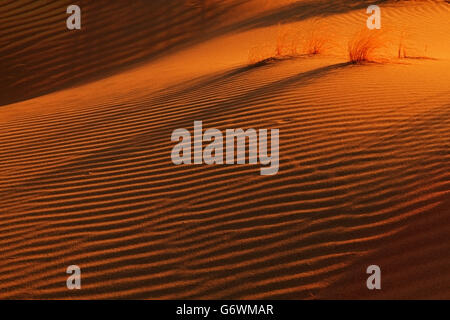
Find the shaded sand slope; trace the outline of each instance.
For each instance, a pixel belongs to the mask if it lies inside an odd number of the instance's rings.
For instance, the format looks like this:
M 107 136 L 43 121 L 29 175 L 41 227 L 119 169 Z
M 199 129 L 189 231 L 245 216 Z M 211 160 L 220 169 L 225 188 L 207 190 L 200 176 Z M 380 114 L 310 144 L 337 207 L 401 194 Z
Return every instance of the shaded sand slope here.
M 66 8 L 74 2 L 66 0 L 47 1 L 43 0 L 5 0 L 0 3 L 0 76 L 0 84 L 2 88 L 0 95 L 0 104 L 6 104 L 46 93 L 75 84 L 106 76 L 124 69 L 125 67 L 166 54 L 176 48 L 187 45 L 206 35 L 205 29 L 211 31 L 219 26 L 228 13 L 242 1 L 230 0 L 226 1 L 178 0 L 165 1 L 161 0 L 106 1 L 102 0 L 93 1 L 81 0 L 76 2 L 82 9 L 82 31 L 69 31 L 66 27 Z
M 449 297 L 448 221 L 450 148 L 450 55 L 441 35 L 449 33 L 447 4 L 424 3 L 387 7 L 386 22 L 406 27 L 415 16 L 417 46 L 426 38 L 436 60 L 407 59 L 386 64 L 349 65 L 339 49 L 334 55 L 279 60 L 257 67 L 245 67 L 246 51 L 254 41 L 266 41 L 265 35 L 276 34 L 276 27 L 257 29 L 213 40 L 169 57 L 98 81 L 0 108 L 0 298 L 294 298 Z M 280 172 L 272 177 L 259 176 L 259 166 L 174 166 L 170 160 L 172 130 L 180 127 L 192 130 L 193 120 L 202 120 L 205 128 L 280 128 Z M 338 43 L 344 43 L 365 13 L 344 10 L 325 19 L 339 30 Z M 363 290 L 366 266 L 378 263 L 383 269 L 383 292 L 374 296 Z M 82 267 L 82 291 L 67 291 L 65 270 L 70 263 Z M 230 47 L 225 55 L 222 45 Z
M 366 299 L 418 299 L 422 298 L 433 299 L 450 299 L 450 293 L 448 289 L 450 285 L 450 260 L 448 256 L 450 245 L 448 238 L 450 231 L 450 205 L 449 196 L 443 198 L 439 205 L 423 214 L 418 215 L 411 219 L 401 232 L 387 238 L 384 242 L 375 252 L 364 257 L 352 265 L 339 280 L 320 294 L 319 298 L 334 298 L 345 299 L 349 298 Z M 368 291 L 365 285 L 366 276 L 364 268 L 376 262 L 382 269 L 382 291 Z

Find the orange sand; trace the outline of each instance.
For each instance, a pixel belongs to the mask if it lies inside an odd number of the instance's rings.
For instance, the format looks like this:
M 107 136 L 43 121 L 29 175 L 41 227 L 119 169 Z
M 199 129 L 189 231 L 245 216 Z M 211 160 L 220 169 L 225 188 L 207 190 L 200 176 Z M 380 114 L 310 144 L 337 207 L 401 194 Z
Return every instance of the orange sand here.
M 0 115 L 0 298 L 139 298 L 160 299 L 183 298 L 276 298 L 299 299 L 322 298 L 450 298 L 449 208 L 450 204 L 450 5 L 444 1 L 387 1 L 380 4 L 387 46 L 376 53 L 382 63 L 348 64 L 347 45 L 350 38 L 365 26 L 367 1 L 207 1 L 204 8 L 183 0 L 168 8 L 165 1 L 133 1 L 133 6 L 103 1 L 79 1 L 83 11 L 83 31 L 65 31 L 65 9 L 70 1 L 5 1 L 0 4 L 0 60 L 1 74 Z M 205 128 L 280 128 L 280 170 L 276 176 L 259 176 L 259 166 L 173 166 L 170 156 L 172 131 L 178 128 L 192 128 L 193 120 L 202 120 Z M 297 55 L 286 54 L 254 66 L 248 66 L 249 52 L 255 48 L 274 52 L 281 27 L 287 32 L 286 48 L 292 48 L 292 40 L 298 39 Z M 328 30 L 330 45 L 321 55 L 303 55 L 303 44 L 312 25 Z M 365 289 L 365 268 L 373 263 L 382 267 L 382 291 L 375 292 Z M 69 291 L 66 287 L 66 266 L 75 264 L 82 268 L 82 291 Z M 400 42 L 409 58 L 397 59 Z

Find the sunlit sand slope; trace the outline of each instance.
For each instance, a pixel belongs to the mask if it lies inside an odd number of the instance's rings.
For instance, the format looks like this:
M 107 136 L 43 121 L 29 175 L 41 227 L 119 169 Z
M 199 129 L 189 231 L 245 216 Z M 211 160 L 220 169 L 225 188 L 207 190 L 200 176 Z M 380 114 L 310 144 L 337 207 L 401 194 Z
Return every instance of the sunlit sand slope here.
M 160 60 L 97 81 L 0 108 L 0 298 L 356 298 L 445 298 L 450 296 L 450 258 L 448 246 L 450 187 L 450 54 L 444 37 L 450 33 L 447 3 L 387 3 L 385 23 L 407 27 L 415 19 L 411 47 L 420 48 L 427 40 L 429 58 L 396 59 L 384 64 L 349 65 L 343 49 L 349 36 L 364 23 L 365 9 L 355 11 L 342 1 L 342 7 L 323 18 L 324 24 L 335 25 L 337 50 L 328 54 L 275 60 L 258 66 L 246 66 L 247 49 L 277 33 L 277 23 L 245 29 L 241 32 L 224 35 Z M 171 160 L 171 132 L 178 128 L 192 129 L 194 120 L 203 120 L 203 128 L 280 128 L 280 170 L 276 176 L 260 176 L 260 166 L 174 166 Z M 374 293 L 365 287 L 367 265 L 381 265 L 383 290 Z M 74 263 L 82 268 L 82 290 L 66 290 L 66 267 Z M 291 27 L 311 24 L 309 19 L 297 19 Z M 267 17 L 284 9 L 268 7 Z

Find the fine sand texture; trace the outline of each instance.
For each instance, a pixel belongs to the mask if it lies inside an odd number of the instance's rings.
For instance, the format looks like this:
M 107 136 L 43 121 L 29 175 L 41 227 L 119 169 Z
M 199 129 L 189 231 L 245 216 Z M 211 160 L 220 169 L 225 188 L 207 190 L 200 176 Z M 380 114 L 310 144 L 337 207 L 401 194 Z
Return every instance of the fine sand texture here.
M 372 1 L 271 0 L 78 1 L 82 11 L 82 30 L 70 31 L 65 28 L 67 1 L 3 0 L 0 8 L 0 299 L 450 299 L 450 4 L 446 1 Z M 173 165 L 171 133 L 180 127 L 193 131 L 194 121 L 203 121 L 203 128 L 280 129 L 280 167 L 277 175 L 260 176 L 260 165 Z M 382 30 L 368 30 L 366 7 L 371 4 L 381 6 Z M 82 290 L 68 290 L 66 268 L 71 265 L 81 266 Z M 368 290 L 366 268 L 371 265 L 381 266 L 382 290 Z M 349 43 L 365 44 L 363 61 L 349 62 Z

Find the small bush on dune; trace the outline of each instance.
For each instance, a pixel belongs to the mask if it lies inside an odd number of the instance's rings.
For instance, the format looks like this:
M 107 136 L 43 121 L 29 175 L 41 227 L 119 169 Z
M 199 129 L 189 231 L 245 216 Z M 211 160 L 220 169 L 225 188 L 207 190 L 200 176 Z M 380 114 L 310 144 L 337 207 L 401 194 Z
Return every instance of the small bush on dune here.
M 259 64 L 273 60 L 297 55 L 297 41 L 293 34 L 292 30 L 282 25 L 278 25 L 277 34 L 274 44 L 267 44 L 255 46 L 250 49 L 248 55 L 248 64 L 253 65 Z
M 400 36 L 397 55 L 398 59 L 421 59 L 436 60 L 427 55 L 428 47 L 427 45 L 422 49 L 417 48 L 417 44 L 414 44 L 409 38 L 408 34 L 404 31 L 400 32 Z
M 275 57 L 286 56 L 295 56 L 301 54 L 315 55 L 324 53 L 332 47 L 332 43 L 329 29 L 327 31 L 320 22 L 321 21 L 314 20 L 307 29 L 294 30 L 283 26 L 278 26 L 278 32 L 275 53 Z
M 375 30 L 363 30 L 356 34 L 354 38 L 348 42 L 348 53 L 350 62 L 356 64 L 367 62 L 375 62 L 379 61 L 379 57 L 376 56 L 378 50 L 385 47 L 387 42 L 385 40 L 381 31 Z
M 278 25 L 277 36 L 275 50 L 275 56 L 278 57 L 286 56 L 291 54 L 297 50 L 293 47 L 295 43 L 295 41 L 292 34 L 293 34 L 292 30 L 282 25 Z
M 316 32 L 312 32 L 309 38 L 306 39 L 305 48 L 305 52 L 308 54 L 312 54 L 312 55 L 325 53 L 324 52 L 327 50 L 328 46 L 328 40 L 323 35 Z
M 250 65 L 254 65 L 263 63 L 271 60 L 274 59 L 273 48 L 271 48 L 267 46 L 255 46 L 250 49 L 248 53 L 248 64 Z
M 270 45 L 261 45 L 253 47 L 249 50 L 248 61 L 250 65 L 258 64 L 267 61 L 298 56 L 302 54 L 314 55 L 323 53 L 331 47 L 329 32 L 323 29 L 322 27 L 315 23 L 309 30 L 303 30 L 297 31 L 292 28 L 287 27 L 283 25 L 278 26 L 276 40 L 274 44 Z
M 303 51 L 307 54 L 311 55 L 322 54 L 329 50 L 333 44 L 331 40 L 330 31 L 325 29 L 319 22 L 314 22 L 311 28 L 305 32 L 304 43 L 304 49 Z
M 406 37 L 404 32 L 402 32 L 400 36 L 400 38 L 398 50 L 398 57 L 399 59 L 406 58 L 407 56 L 406 52 L 405 37 Z

